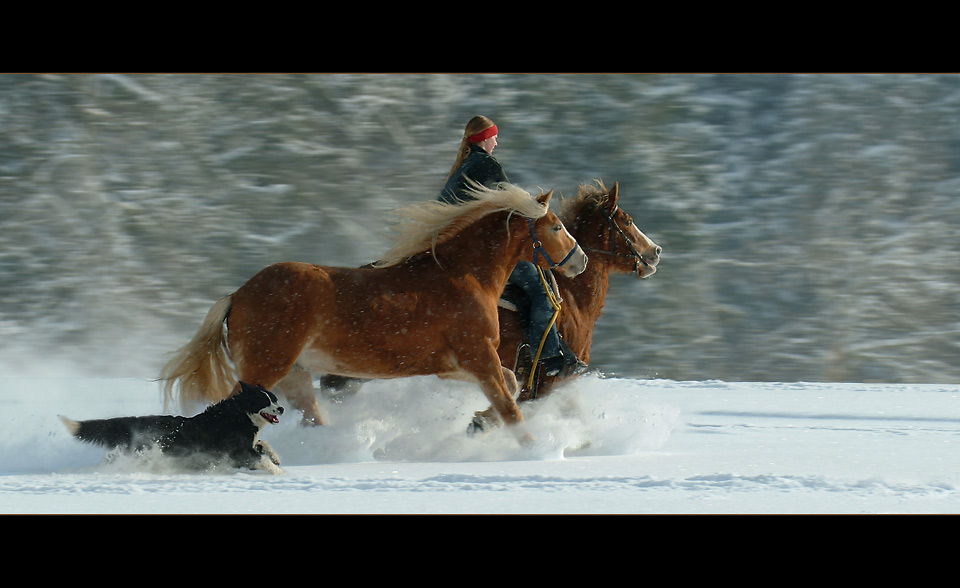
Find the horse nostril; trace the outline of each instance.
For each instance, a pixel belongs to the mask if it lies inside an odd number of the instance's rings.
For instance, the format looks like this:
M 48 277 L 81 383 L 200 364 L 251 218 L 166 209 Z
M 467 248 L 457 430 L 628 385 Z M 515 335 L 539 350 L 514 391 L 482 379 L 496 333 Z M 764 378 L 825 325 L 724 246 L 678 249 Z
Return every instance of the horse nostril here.
M 662 251 L 662 247 L 658 246 L 657 246 L 655 250 L 657 256 L 659 256 L 660 255 Z

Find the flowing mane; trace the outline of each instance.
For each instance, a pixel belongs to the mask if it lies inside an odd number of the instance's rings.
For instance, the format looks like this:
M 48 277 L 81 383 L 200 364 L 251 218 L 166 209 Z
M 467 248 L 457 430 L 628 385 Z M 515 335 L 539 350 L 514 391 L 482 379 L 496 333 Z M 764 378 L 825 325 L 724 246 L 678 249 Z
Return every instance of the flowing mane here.
M 592 212 L 607 202 L 609 198 L 609 192 L 601 180 L 594 180 L 594 184 L 581 184 L 576 195 L 569 200 L 565 199 L 562 202 L 562 208 L 557 213 L 565 225 L 572 228 L 576 219 L 583 214 Z
M 456 204 L 434 201 L 415 204 L 396 211 L 395 231 L 396 235 L 394 246 L 376 262 L 376 267 L 387 267 L 398 264 L 415 255 L 431 251 L 483 217 L 498 211 L 510 211 L 525 217 L 534 219 L 542 217 L 548 212 L 548 206 L 540 203 L 525 190 L 508 183 L 500 183 L 493 189 L 474 184 L 469 192 L 474 199 Z

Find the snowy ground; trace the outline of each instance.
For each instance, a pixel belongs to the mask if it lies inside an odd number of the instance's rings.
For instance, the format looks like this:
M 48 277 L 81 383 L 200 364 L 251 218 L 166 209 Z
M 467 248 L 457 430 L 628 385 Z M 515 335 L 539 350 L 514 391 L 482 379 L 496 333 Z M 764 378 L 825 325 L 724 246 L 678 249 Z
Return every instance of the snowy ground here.
M 683 382 L 592 377 L 581 378 L 547 400 L 524 410 L 537 444 L 521 449 L 506 430 L 473 439 L 463 434 L 472 412 L 485 406 L 479 391 L 468 385 L 423 378 L 367 384 L 356 396 L 327 405 L 331 424 L 322 428 L 299 428 L 294 414 L 264 434 L 283 457 L 284 476 L 272 476 L 257 472 L 202 474 L 164 471 L 127 459 L 104 465 L 104 451 L 69 438 L 57 414 L 79 419 L 164 412 L 157 383 L 138 379 L 0 378 L 0 399 L 8 411 L 0 430 L 0 513 L 894 513 L 960 513 L 960 387 L 936 385 Z

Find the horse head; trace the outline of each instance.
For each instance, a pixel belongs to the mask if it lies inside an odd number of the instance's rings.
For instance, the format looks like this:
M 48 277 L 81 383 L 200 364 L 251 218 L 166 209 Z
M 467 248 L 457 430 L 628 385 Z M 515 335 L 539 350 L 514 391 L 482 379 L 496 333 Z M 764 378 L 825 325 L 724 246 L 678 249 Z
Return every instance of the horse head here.
M 646 278 L 652 276 L 657 270 L 662 248 L 642 232 L 638 228 L 629 214 L 619 206 L 619 185 L 617 181 L 608 193 L 602 183 L 598 181 L 598 187 L 588 186 L 581 187 L 580 200 L 592 199 L 595 205 L 589 208 L 598 212 L 602 220 L 596 221 L 594 215 L 578 214 L 576 221 L 576 233 L 584 239 L 583 235 L 597 235 L 600 242 L 583 246 L 588 251 L 598 253 L 609 257 L 613 266 L 622 271 L 636 274 L 638 278 Z M 597 221 L 597 228 L 591 224 L 589 229 L 584 225 Z
M 546 212 L 542 217 L 527 219 L 533 243 L 533 263 L 546 268 L 558 270 L 564 275 L 571 278 L 577 276 L 585 270 L 588 259 L 583 250 L 558 217 L 549 210 L 549 202 L 552 197 L 553 189 L 546 193 L 541 193 L 536 200 L 546 208 Z

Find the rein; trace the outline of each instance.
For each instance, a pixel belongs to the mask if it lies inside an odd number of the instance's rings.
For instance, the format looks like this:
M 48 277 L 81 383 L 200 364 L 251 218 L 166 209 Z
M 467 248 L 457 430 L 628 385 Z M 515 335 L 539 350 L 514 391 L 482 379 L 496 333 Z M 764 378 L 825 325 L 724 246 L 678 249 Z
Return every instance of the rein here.
M 576 240 L 570 252 L 558 264 L 553 261 L 537 237 L 533 220 L 528 218 L 528 224 L 534 241 L 533 246 L 535 250 L 533 262 L 538 272 L 545 291 L 554 311 L 552 316 L 546 327 L 536 352 L 533 357 L 527 387 L 532 387 L 537 371 L 536 367 L 551 328 L 559 316 L 562 301 L 549 285 L 546 279 L 543 268 L 536 264 L 537 258 L 541 253 L 550 265 L 551 269 L 560 267 L 567 263 L 579 246 Z
M 537 265 L 537 270 L 540 276 L 545 292 L 554 309 L 553 315 L 547 325 L 544 332 L 535 355 L 532 359 L 530 373 L 527 385 L 528 389 L 532 387 L 537 370 L 538 362 L 547 338 L 552 327 L 558 318 L 561 308 L 562 301 L 549 285 L 546 279 L 543 268 Z
M 618 203 L 609 214 L 601 207 L 599 207 L 602 215 L 604 216 L 614 231 L 619 235 L 630 251 L 630 254 L 620 253 L 616 252 L 616 242 L 611 242 L 612 250 L 607 250 L 583 247 L 587 251 L 608 255 L 634 259 L 635 263 L 634 272 L 639 274 L 640 264 L 642 264 L 649 267 L 649 263 L 641 256 L 631 241 L 617 224 L 613 218 L 619 208 Z

